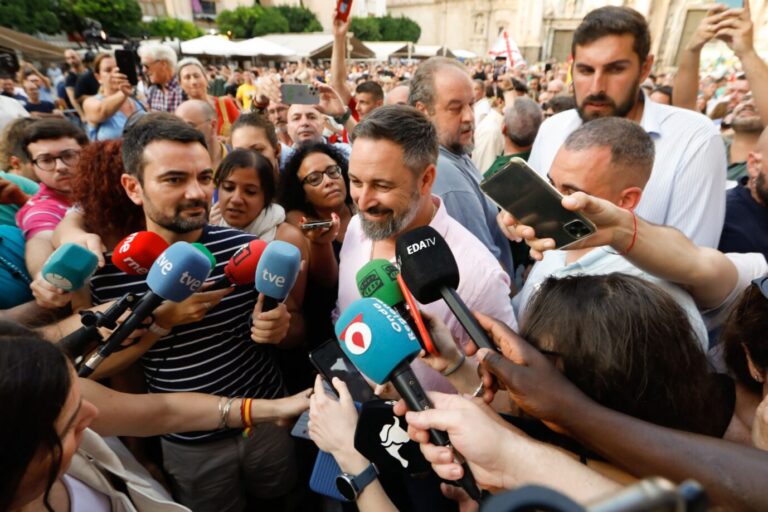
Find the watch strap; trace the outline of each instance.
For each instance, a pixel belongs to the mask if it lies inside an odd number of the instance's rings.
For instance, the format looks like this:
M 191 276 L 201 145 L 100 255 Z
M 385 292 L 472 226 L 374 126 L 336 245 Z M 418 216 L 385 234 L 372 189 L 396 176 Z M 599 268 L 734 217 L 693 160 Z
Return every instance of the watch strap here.
M 373 463 L 370 463 L 367 468 L 357 475 L 352 475 L 344 472 L 341 476 L 348 482 L 354 494 L 354 499 L 356 500 L 366 487 L 376 479 L 379 473 Z
M 336 116 L 333 118 L 338 124 L 343 125 L 348 121 L 352 114 L 352 112 L 350 108 L 346 106 L 345 112 L 340 116 Z

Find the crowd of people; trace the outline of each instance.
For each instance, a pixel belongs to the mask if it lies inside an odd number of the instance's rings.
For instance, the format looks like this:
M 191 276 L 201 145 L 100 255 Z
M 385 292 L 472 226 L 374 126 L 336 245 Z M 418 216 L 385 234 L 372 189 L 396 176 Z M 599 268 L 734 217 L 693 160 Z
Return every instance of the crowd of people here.
M 480 489 L 497 495 L 529 483 L 546 486 L 582 504 L 595 502 L 646 476 L 699 481 L 713 505 L 735 510 L 768 510 L 762 479 L 768 472 L 768 197 L 768 66 L 755 51 L 749 3 L 742 8 L 713 7 L 695 30 L 674 73 L 655 74 L 648 23 L 628 7 L 602 7 L 588 13 L 574 32 L 571 62 L 531 66 L 436 57 L 417 63 L 360 63 L 346 61 L 348 21 L 333 20 L 333 54 L 328 66 L 304 61 L 268 68 L 207 65 L 155 42 L 139 46 L 140 81 L 134 86 L 111 53 L 100 53 L 84 64 L 78 51 L 66 50 L 66 65 L 43 72 L 23 61 L 17 76 L 2 76 L 0 164 L 0 406 L 6 415 L 0 459 L 0 510 L 194 510 L 478 510 L 479 504 L 468 489 L 447 484 L 471 475 Z M 373 260 L 397 261 L 397 240 L 404 233 L 429 226 L 445 240 L 457 263 L 456 291 L 498 350 L 484 349 L 444 300 L 418 305 L 437 351 L 423 350 L 411 366 L 435 407 L 410 412 L 393 386 L 370 386 L 388 412 L 407 421 L 407 442 L 418 444 L 427 472 L 394 471 L 363 453 L 357 441 L 362 414 L 342 379 L 322 384 L 307 355 L 341 330 L 336 321 L 361 298 L 357 271 Z M 81 378 L 59 341 L 81 328 L 83 311 L 104 312 L 127 295 L 150 291 L 145 273 L 125 273 L 114 259 L 127 235 L 146 230 L 168 243 L 187 242 L 204 246 L 216 259 L 207 283 L 182 302 L 165 301 L 89 378 Z M 593 235 L 562 248 L 486 196 L 480 182 L 521 159 L 563 195 L 562 207 L 594 223 Z M 249 283 L 214 286 L 237 251 L 255 240 L 292 244 L 302 257 L 298 276 L 286 299 L 273 305 Z M 68 291 L 41 272 L 50 255 L 69 242 L 94 252 L 99 267 L 82 288 Z M 333 503 L 308 482 L 319 449 L 332 455 L 356 505 Z M 701 47 L 717 37 L 738 57 L 738 67 L 721 76 L 700 69 Z M 287 103 L 280 84 L 308 84 L 316 96 L 315 104 Z M 309 441 L 291 434 L 291 426 L 307 410 Z M 446 431 L 452 446 L 436 446 L 434 430 Z

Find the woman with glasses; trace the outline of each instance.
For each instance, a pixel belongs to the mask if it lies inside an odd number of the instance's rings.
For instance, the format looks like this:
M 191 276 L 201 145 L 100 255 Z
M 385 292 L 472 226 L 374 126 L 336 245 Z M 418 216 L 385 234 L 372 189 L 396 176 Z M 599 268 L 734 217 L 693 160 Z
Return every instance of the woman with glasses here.
M 87 98 L 82 105 L 88 126 L 87 131 L 90 140 L 108 140 L 122 137 L 123 129 L 129 117 L 137 111 L 146 111 L 144 107 L 133 95 L 133 88 L 126 76 L 117 67 L 115 58 L 107 54 L 99 54 L 94 61 L 95 75 L 101 87 L 97 95 Z
M 226 138 L 230 136 L 232 125 L 240 115 L 240 111 L 230 96 L 213 97 L 208 94 L 208 78 L 202 65 L 196 58 L 185 58 L 180 61 L 177 68 L 178 81 L 185 95 L 185 99 L 195 99 L 205 101 L 216 109 L 217 119 L 217 135 Z

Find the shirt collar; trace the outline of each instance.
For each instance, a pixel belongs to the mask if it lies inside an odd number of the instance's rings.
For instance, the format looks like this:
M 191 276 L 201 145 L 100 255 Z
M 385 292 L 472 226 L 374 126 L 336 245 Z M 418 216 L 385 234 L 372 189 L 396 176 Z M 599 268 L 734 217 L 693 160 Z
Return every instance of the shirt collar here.
M 643 114 L 639 124 L 646 132 L 653 136 L 661 136 L 661 124 L 666 115 L 665 109 L 659 104 L 653 101 L 643 92 L 644 105 Z

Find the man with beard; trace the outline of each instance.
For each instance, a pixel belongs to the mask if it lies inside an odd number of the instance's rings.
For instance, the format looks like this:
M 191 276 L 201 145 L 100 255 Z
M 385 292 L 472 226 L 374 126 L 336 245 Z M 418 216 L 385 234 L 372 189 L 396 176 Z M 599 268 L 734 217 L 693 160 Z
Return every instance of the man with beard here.
M 258 297 L 251 284 L 222 290 L 198 292 L 179 305 L 164 304 L 154 312 L 154 322 L 139 343 L 121 352 L 120 357 L 141 358 L 148 390 L 153 393 L 191 391 L 220 395 L 271 399 L 284 396 L 283 378 L 274 358 L 274 345 L 287 343 L 290 316 L 285 303 L 268 312 L 261 312 L 263 297 Z M 218 262 L 209 278 L 216 279 L 223 275 L 224 265 L 239 248 L 256 238 L 238 230 L 208 225 L 207 220 L 214 187 L 211 160 L 202 134 L 181 120 L 169 114 L 152 113 L 145 116 L 124 134 L 123 159 L 126 172 L 121 178 L 122 185 L 130 199 L 144 210 L 147 229 L 158 234 L 170 244 L 180 241 L 201 243 L 214 253 Z M 219 427 L 210 431 L 169 435 L 162 439 L 164 466 L 174 485 L 174 493 L 181 503 L 193 510 L 242 511 L 252 500 L 278 498 L 291 491 L 296 475 L 292 441 L 287 431 L 271 423 L 257 424 L 249 436 L 242 436 L 242 431 L 227 428 L 223 419 Z M 146 276 L 126 275 L 109 262 L 91 278 L 91 296 L 96 305 L 117 299 L 127 292 L 139 294 L 147 291 Z
M 725 222 L 718 249 L 723 252 L 737 252 L 741 253 L 760 252 L 768 258 L 768 165 L 765 160 L 768 153 L 768 127 L 762 133 L 753 151 L 749 153 L 746 164 L 748 176 L 742 179 L 740 185 L 727 192 L 726 215 Z
M 639 216 L 652 223 L 674 226 L 699 245 L 715 247 L 722 229 L 725 211 L 725 177 L 727 165 L 722 141 L 709 119 L 697 113 L 649 101 L 640 90 L 640 85 L 649 75 L 653 62 L 650 52 L 650 35 L 646 21 L 639 13 L 629 8 L 608 6 L 594 10 L 587 15 L 575 32 L 572 47 L 573 62 L 572 71 L 577 109 L 555 115 L 543 123 L 533 147 L 529 164 L 543 176 L 547 176 L 557 151 L 568 136 L 584 123 L 597 118 L 611 116 L 622 117 L 638 123 L 651 135 L 655 145 L 656 156 L 652 173 L 636 211 Z
M 511 273 L 513 268 L 510 247 L 495 220 L 499 210 L 483 193 L 479 186 L 479 173 L 469 156 L 473 148 L 474 120 L 472 82 L 464 66 L 456 60 L 443 57 L 434 57 L 420 65 L 410 84 L 409 104 L 425 114 L 436 128 L 439 144 L 439 155 L 437 163 L 437 174 L 432 191 L 441 198 L 449 215 L 455 219 L 478 238 L 501 264 L 506 272 Z
M 733 134 L 730 140 L 726 139 L 728 160 L 729 165 L 726 179 L 739 181 L 747 176 L 747 162 L 748 156 L 755 148 L 764 126 L 751 95 L 748 94 L 741 103 L 736 106 L 730 118 L 730 123 Z
M 395 260 L 395 241 L 400 234 L 420 226 L 430 225 L 444 237 L 457 260 L 460 275 L 459 294 L 471 309 L 488 314 L 515 328 L 516 322 L 509 297 L 510 280 L 493 256 L 473 234 L 462 226 L 448 214 L 444 200 L 432 194 L 437 172 L 438 146 L 437 130 L 426 117 L 412 107 L 393 105 L 378 108 L 360 122 L 353 132 L 353 145 L 349 163 L 350 192 L 358 213 L 349 222 L 340 255 L 337 313 L 343 311 L 355 300 L 360 298 L 356 282 L 356 272 L 372 259 Z M 468 336 L 442 300 L 421 307 L 447 324 L 454 338 L 463 346 L 469 341 Z M 454 391 L 445 378 L 419 361 L 412 366 L 427 390 Z

